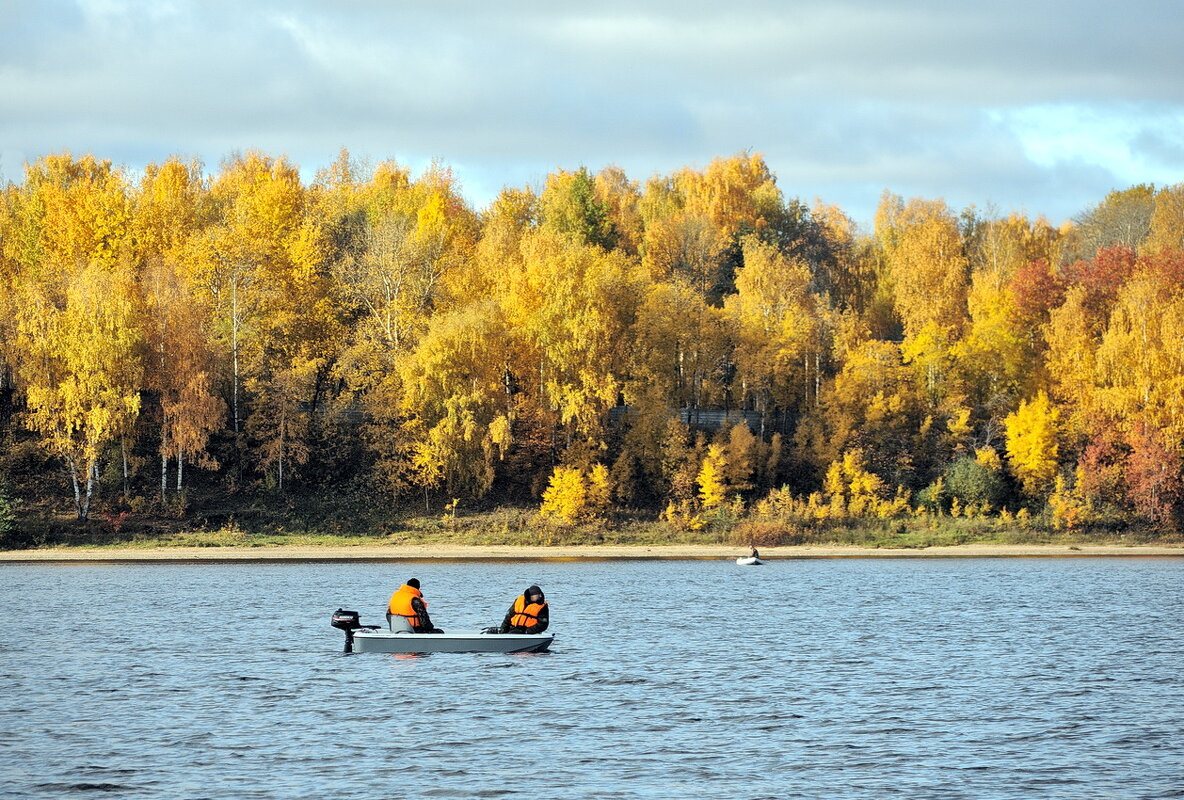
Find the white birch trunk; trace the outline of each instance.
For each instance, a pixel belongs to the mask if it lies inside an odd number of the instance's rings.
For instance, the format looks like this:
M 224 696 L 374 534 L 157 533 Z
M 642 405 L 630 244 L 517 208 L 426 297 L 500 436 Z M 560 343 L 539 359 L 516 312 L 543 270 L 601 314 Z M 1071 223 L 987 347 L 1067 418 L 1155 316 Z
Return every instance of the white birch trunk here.
M 237 298 L 237 277 L 232 283 L 232 358 L 233 364 L 232 401 L 233 428 L 237 436 L 239 432 L 239 410 L 238 406 L 239 372 L 238 325 L 239 324 Z
M 97 463 L 93 463 L 88 470 L 85 495 L 81 509 L 81 519 L 85 520 L 88 518 L 89 510 L 94 494 L 97 475 Z
M 67 462 L 74 494 L 77 515 L 79 519 L 85 519 L 85 512 L 82 499 L 80 484 L 77 473 L 76 466 L 71 458 Z

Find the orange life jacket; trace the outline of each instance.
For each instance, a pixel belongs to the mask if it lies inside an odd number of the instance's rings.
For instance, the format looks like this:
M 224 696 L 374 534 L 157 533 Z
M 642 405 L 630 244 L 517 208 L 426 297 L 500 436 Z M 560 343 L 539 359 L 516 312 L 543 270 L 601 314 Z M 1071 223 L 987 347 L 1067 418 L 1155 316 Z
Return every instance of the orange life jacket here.
M 403 585 L 392 594 L 388 608 L 390 614 L 404 617 L 412 627 L 420 624 L 419 614 L 412 608 L 412 598 L 419 598 L 426 614 L 427 605 L 420 590 L 407 585 Z
M 511 627 L 535 628 L 539 623 L 538 616 L 547 603 L 527 603 L 525 596 L 519 596 L 514 602 L 513 608 L 514 612 L 510 620 Z

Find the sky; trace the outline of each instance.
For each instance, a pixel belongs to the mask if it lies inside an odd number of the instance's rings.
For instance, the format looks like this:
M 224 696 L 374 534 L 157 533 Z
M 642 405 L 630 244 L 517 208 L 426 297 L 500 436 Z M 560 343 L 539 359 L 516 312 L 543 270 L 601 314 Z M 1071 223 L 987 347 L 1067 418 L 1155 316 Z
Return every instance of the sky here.
M 0 180 L 21 182 L 24 163 L 61 151 L 105 157 L 134 171 L 174 155 L 200 159 L 210 173 L 230 154 L 255 149 L 296 162 L 308 181 L 344 148 L 370 164 L 393 158 L 418 173 L 436 160 L 452 168 L 467 199 L 480 210 L 505 186 L 540 186 L 549 172 L 618 165 L 637 181 L 744 151 L 763 154 L 786 197 L 837 205 L 858 222 L 869 224 L 882 193 L 944 200 L 956 210 L 972 204 L 986 214 L 1020 212 L 1058 224 L 1101 202 L 1108 192 L 1144 182 L 1162 186 L 1184 182 L 1184 6 L 1177 0 L 900 0 L 716 0 L 529 2 L 522 0 L 0 0 Z

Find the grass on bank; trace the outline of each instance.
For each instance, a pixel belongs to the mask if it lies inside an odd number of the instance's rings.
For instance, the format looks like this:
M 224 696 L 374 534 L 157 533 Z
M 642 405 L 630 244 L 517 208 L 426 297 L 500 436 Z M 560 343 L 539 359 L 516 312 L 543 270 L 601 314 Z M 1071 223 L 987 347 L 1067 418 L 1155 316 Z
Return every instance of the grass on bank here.
M 41 547 L 92 547 L 141 549 L 165 547 L 219 547 L 457 545 L 585 546 L 604 545 L 643 546 L 689 544 L 770 547 L 792 545 L 847 546 L 880 549 L 911 549 L 970 544 L 1021 545 L 1102 545 L 1181 544 L 1182 536 L 1132 524 L 1058 530 L 1038 517 L 1021 524 L 1012 519 L 929 516 L 888 519 L 852 519 L 815 522 L 738 518 L 720 515 L 693 529 L 641 514 L 623 514 L 566 525 L 541 518 L 534 507 L 504 507 L 491 510 L 437 515 L 391 515 L 322 503 L 292 504 L 282 509 L 247 506 L 205 514 L 197 524 L 161 518 L 97 518 L 82 524 L 73 519 L 40 517 L 29 519 L 0 539 L 0 549 L 25 549 Z

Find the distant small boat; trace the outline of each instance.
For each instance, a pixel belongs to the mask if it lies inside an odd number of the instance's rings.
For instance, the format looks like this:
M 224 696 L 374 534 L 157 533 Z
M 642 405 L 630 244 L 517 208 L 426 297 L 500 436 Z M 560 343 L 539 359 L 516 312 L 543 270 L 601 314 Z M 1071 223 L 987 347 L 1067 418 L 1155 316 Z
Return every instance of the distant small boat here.
M 748 556 L 750 557 L 741 557 L 736 559 L 736 564 L 744 566 L 753 565 L 762 565 L 766 562 L 758 557 Z

